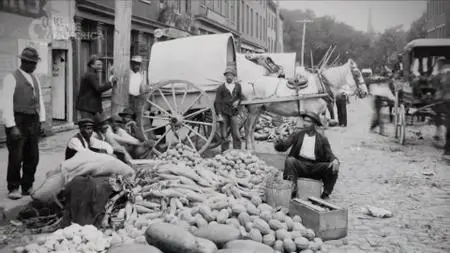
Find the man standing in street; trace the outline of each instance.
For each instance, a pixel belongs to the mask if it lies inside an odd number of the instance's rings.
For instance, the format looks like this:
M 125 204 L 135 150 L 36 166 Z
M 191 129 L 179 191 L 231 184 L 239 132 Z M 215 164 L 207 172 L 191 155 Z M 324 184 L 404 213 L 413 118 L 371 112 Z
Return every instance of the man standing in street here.
M 134 56 L 131 58 L 130 67 L 129 90 L 129 100 L 130 108 L 134 111 L 132 112 L 137 113 L 139 102 L 138 104 L 139 98 L 139 97 L 143 91 L 143 81 L 144 79 L 140 71 L 141 69 L 141 65 L 143 60 L 141 56 Z
M 241 149 L 241 141 L 240 137 L 238 117 L 237 116 L 239 112 L 238 108 L 242 100 L 244 99 L 240 83 L 235 81 L 236 73 L 235 68 L 231 67 L 227 67 L 224 73 L 225 78 L 226 82 L 219 87 L 216 92 L 216 96 L 214 105 L 217 113 L 218 113 L 219 121 L 223 123 L 222 126 L 222 138 L 226 138 L 228 129 L 231 128 L 231 132 L 233 141 L 233 149 Z M 222 148 L 222 152 L 228 149 L 229 145 L 228 141 L 223 140 Z
M 37 65 L 40 60 L 38 53 L 35 48 L 27 47 L 22 51 L 20 56 L 21 62 L 20 68 L 4 77 L 2 89 L 0 93 L 0 100 L 3 118 L 3 122 L 6 128 L 6 133 L 8 153 L 7 186 L 9 192 L 8 197 L 11 199 L 19 199 L 25 195 L 30 195 L 34 181 L 36 169 L 39 162 L 39 142 L 41 122 L 45 122 L 45 109 L 42 97 L 41 87 L 38 79 L 33 73 L 36 69 Z
M 106 91 L 112 88 L 117 82 L 117 77 L 112 76 L 109 81 L 104 84 L 100 84 L 99 75 L 98 73 L 102 71 L 103 67 L 103 63 L 97 56 L 93 55 L 90 59 L 87 64 L 88 68 L 88 72 L 84 74 L 81 80 L 80 87 L 76 107 L 80 113 L 82 118 L 89 118 L 94 119 L 96 115 L 97 115 L 103 112 L 102 103 L 102 94 Z

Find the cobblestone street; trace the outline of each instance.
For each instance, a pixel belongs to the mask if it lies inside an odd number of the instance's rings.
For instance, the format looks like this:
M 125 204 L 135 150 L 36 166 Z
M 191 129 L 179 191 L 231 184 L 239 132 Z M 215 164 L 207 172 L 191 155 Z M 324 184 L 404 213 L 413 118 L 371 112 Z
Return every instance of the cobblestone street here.
M 433 127 L 427 126 L 409 126 L 406 146 L 396 145 L 391 124 L 387 130 L 387 137 L 369 133 L 368 128 L 371 112 L 371 98 L 362 100 L 352 101 L 349 107 L 349 126 L 345 128 L 332 128 L 326 131 L 334 152 L 340 159 L 342 164 L 339 178 L 334 192 L 331 196 L 330 202 L 349 209 L 349 229 L 347 238 L 326 242 L 323 252 L 339 253 L 344 252 L 366 252 L 407 253 L 424 252 L 429 253 L 450 252 L 450 166 L 441 160 L 441 151 L 432 146 L 431 140 Z M 37 178 L 39 185 L 48 170 L 54 168 L 61 161 L 65 144 L 74 131 L 64 133 L 45 139 L 41 144 L 41 158 Z M 374 218 L 364 215 L 360 209 L 367 205 L 379 207 L 392 211 L 394 216 L 388 219 Z M 258 152 L 274 152 L 272 143 L 258 143 Z M 6 164 L 6 149 L 1 149 L 0 153 L 3 179 L 5 178 Z M 2 190 L 2 198 L 6 198 L 6 190 L 4 179 L 1 184 Z M 420 130 L 425 139 L 419 139 L 415 133 Z

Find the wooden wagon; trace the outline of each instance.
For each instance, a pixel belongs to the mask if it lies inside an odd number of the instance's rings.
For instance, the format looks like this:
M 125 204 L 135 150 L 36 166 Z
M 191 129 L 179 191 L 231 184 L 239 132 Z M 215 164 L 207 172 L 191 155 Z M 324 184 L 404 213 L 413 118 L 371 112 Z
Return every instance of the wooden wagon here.
M 416 115 L 435 117 L 436 113 L 432 108 L 442 102 L 434 101 L 435 88 L 432 83 L 432 79 L 437 70 L 437 61 L 440 57 L 444 57 L 450 60 L 450 39 L 418 39 L 410 42 L 404 47 L 403 62 L 404 67 L 403 72 L 403 79 L 395 82 L 395 115 L 394 119 L 395 131 L 395 136 L 400 144 L 404 145 L 406 137 L 406 125 L 413 123 Z
M 264 72 L 261 67 L 237 56 L 232 34 L 213 34 L 196 36 L 155 43 L 152 48 L 149 62 L 148 77 L 151 84 L 145 95 L 137 121 L 139 129 L 144 138 L 151 136 L 156 136 L 156 146 L 168 139 L 175 139 L 192 147 L 200 153 L 208 149 L 216 147 L 221 144 L 221 140 L 216 133 L 217 125 L 217 118 L 214 106 L 215 91 L 224 81 L 223 73 L 227 66 L 236 67 L 239 81 L 248 73 L 255 71 L 263 76 Z M 247 101 L 242 104 L 250 104 L 294 100 L 307 99 L 309 96 L 303 96 L 266 100 L 262 99 Z M 325 94 L 313 94 L 311 98 L 326 96 Z M 160 153 L 155 148 L 155 153 Z

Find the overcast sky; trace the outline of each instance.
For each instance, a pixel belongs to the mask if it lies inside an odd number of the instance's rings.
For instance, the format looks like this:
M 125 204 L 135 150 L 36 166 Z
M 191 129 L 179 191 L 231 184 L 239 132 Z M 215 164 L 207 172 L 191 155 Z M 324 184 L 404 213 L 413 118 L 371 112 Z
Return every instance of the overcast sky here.
M 331 1 L 311 0 L 307 1 L 297 0 L 280 0 L 280 7 L 291 10 L 298 9 L 304 10 L 309 9 L 313 10 L 316 16 L 321 16 L 328 15 L 333 17 L 337 20 L 352 26 L 358 30 L 367 31 L 369 7 L 372 12 L 372 23 L 376 32 L 382 32 L 387 28 L 401 24 L 408 29 L 413 21 L 419 18 L 426 9 L 426 1 L 376 1 L 350 0 L 337 0 Z

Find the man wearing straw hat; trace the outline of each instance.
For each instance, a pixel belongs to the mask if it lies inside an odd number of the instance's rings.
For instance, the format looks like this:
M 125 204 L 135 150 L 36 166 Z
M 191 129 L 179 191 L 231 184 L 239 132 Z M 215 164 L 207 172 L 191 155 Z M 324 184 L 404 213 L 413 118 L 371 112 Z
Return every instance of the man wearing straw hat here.
M 240 83 L 235 81 L 236 75 L 236 71 L 234 67 L 227 67 L 224 73 L 226 81 L 217 89 L 216 94 L 215 103 L 214 103 L 216 111 L 219 117 L 219 121 L 222 122 L 222 138 L 227 138 L 227 130 L 231 127 L 231 133 L 233 141 L 233 149 L 241 149 L 241 142 L 239 130 L 239 125 L 237 116 L 239 112 L 238 108 L 240 104 L 244 97 L 243 96 L 241 87 Z M 222 148 L 222 152 L 229 148 L 229 143 L 225 140 L 223 140 Z
M 275 149 L 281 153 L 292 147 L 288 156 L 285 162 L 284 179 L 292 181 L 297 186 L 297 178 L 309 178 L 323 181 L 324 186 L 323 192 L 320 198 L 327 199 L 332 192 L 335 184 L 337 180 L 340 163 L 332 151 L 328 139 L 317 131 L 316 126 L 322 126 L 319 116 L 311 112 L 302 113 L 304 125 L 304 129 L 293 134 L 285 140 L 277 140 L 275 143 Z M 295 195 L 296 188 L 295 186 L 293 195 Z
M 38 78 L 32 73 L 35 71 L 40 58 L 36 49 L 27 46 L 22 52 L 20 56 L 21 62 L 20 68 L 4 77 L 2 90 L 0 92 L 0 99 L 2 114 L 2 121 L 6 128 L 7 145 L 8 151 L 7 186 L 9 192 L 8 197 L 11 199 L 19 199 L 24 195 L 30 195 L 34 181 L 36 169 L 39 161 L 39 149 L 38 145 L 40 134 L 41 122 L 45 122 L 45 109 L 40 84 Z

